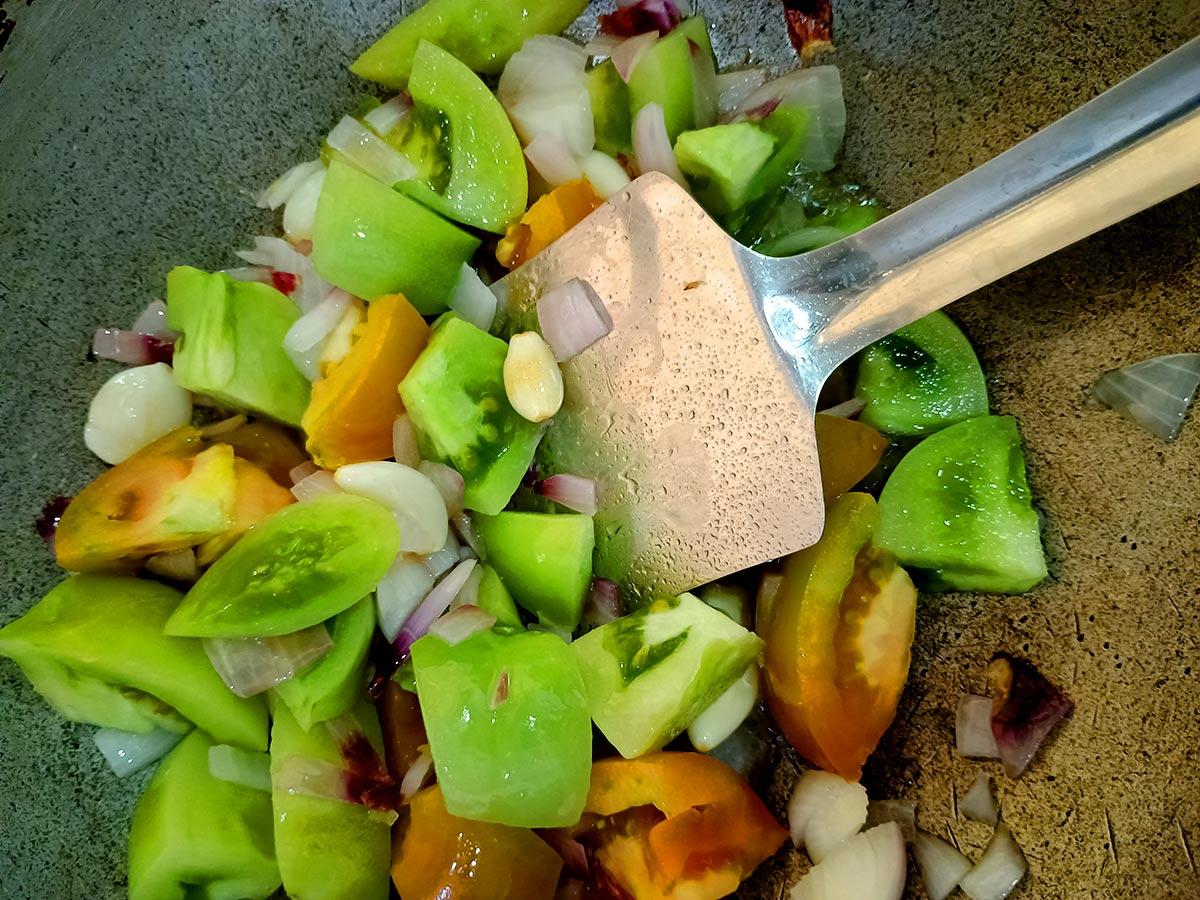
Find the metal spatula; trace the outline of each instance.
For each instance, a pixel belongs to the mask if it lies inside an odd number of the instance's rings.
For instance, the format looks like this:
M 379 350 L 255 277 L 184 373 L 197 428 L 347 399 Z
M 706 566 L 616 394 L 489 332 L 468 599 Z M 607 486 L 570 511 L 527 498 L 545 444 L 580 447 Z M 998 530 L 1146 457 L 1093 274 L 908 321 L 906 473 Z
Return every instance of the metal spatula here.
M 597 516 L 597 575 L 617 580 L 640 597 L 678 592 L 813 544 L 821 534 L 824 517 L 814 426 L 814 407 L 822 384 L 834 369 L 866 345 L 974 290 L 1200 182 L 1200 39 L 1196 39 L 990 162 L 866 230 L 822 249 L 789 259 L 766 258 L 733 242 L 683 188 L 659 173 L 642 176 L 566 236 L 496 285 L 512 331 L 536 328 L 535 302 L 546 291 L 577 277 L 599 292 L 614 320 L 612 333 L 563 367 L 568 400 L 545 435 L 545 448 L 557 471 L 594 477 L 601 484 L 602 510 Z

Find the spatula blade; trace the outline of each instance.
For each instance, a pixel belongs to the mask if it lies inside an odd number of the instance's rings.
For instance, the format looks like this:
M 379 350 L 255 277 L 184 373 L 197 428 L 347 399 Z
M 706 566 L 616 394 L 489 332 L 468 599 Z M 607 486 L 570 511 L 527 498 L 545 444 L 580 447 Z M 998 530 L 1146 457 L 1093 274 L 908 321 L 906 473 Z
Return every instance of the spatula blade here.
M 754 293 L 739 264 L 739 248 L 687 193 L 665 176 L 650 175 L 640 178 L 561 239 L 496 285 L 508 332 L 536 329 L 536 302 L 544 292 L 577 277 L 593 285 L 615 320 L 612 333 L 563 367 L 567 402 L 548 428 L 541 455 L 551 469 L 597 479 L 601 498 L 597 522 L 596 574 L 619 582 L 639 600 L 673 594 L 811 545 L 823 527 L 823 506 L 810 400 L 799 395 L 762 325 Z

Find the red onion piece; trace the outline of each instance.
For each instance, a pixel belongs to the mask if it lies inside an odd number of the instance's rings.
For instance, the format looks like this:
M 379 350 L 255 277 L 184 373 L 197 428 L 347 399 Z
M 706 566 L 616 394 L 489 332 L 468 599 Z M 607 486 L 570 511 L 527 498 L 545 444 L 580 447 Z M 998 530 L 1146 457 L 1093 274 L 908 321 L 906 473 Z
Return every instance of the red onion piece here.
M 653 171 L 657 171 L 667 175 L 686 188 L 688 184 L 678 166 L 666 126 L 664 112 L 662 106 L 656 103 L 649 103 L 638 112 L 633 125 L 633 147 L 638 169 L 641 174 Z
M 406 802 L 418 793 L 428 778 L 433 768 L 433 759 L 428 748 L 421 750 L 417 758 L 406 771 L 400 784 L 400 796 Z
M 474 605 L 462 605 L 450 611 L 433 622 L 426 633 L 437 636 L 452 646 L 460 643 L 478 632 L 491 628 L 496 622 L 496 617 Z
M 528 161 L 542 178 L 553 188 L 581 178 L 583 174 L 580 164 L 562 138 L 547 131 L 535 136 L 524 151 Z
M 292 634 L 268 637 L 243 639 L 204 639 L 204 648 L 218 674 L 229 688 L 239 697 L 253 696 L 293 677 L 306 667 L 320 658 L 332 648 L 332 641 L 324 625 L 318 625 Z
M 962 694 L 959 698 L 955 726 L 957 751 L 965 757 L 990 759 L 999 757 L 999 751 L 991 727 L 992 702 L 989 698 L 976 695 Z
M 170 329 L 167 325 L 167 311 L 166 304 L 160 299 L 154 299 L 133 323 L 132 330 L 141 334 L 172 341 L 178 337 L 177 333 Z
M 648 31 L 665 35 L 675 28 L 684 18 L 684 11 L 676 0 L 632 0 L 632 2 L 618 2 L 618 9 L 613 13 L 600 16 L 600 29 L 602 33 L 626 36 Z
M 1044 740 L 1058 723 L 1073 711 L 1074 703 L 1058 688 L 1050 682 L 1027 660 L 999 653 L 987 668 L 994 692 L 990 724 L 1006 774 L 1013 778 L 1018 778 L 1029 764 Z
M 598 495 L 596 482 L 588 478 L 567 474 L 561 474 L 549 477 L 536 485 L 536 491 L 554 502 L 585 515 L 594 515 L 598 508 Z
M 416 468 L 431 481 L 443 498 L 448 513 L 451 517 L 462 512 L 465 495 L 465 483 L 463 477 L 452 467 L 436 462 L 422 460 Z
M 1023 854 L 1006 825 L 1001 823 L 996 828 L 982 856 L 972 869 L 961 878 L 958 885 L 971 900 L 1005 900 L 1022 879 L 1027 871 L 1027 863 Z
M 100 328 L 95 333 L 92 346 L 92 353 L 97 357 L 135 366 L 172 362 L 174 345 L 170 340 L 129 330 Z
M 369 805 L 361 802 L 361 795 L 356 795 L 355 774 L 336 764 L 308 757 L 292 756 L 284 760 L 273 780 L 275 789 L 290 793 L 335 800 L 354 805 Z M 390 824 L 398 817 L 392 809 L 385 819 Z M 370 808 L 380 811 L 378 806 L 372 804 Z
M 545 828 L 535 830 L 539 837 L 544 841 L 563 859 L 566 869 L 574 875 L 586 879 L 589 873 L 589 864 L 587 851 L 583 844 L 578 841 L 569 828 Z
M 952 845 L 940 838 L 918 829 L 913 841 L 913 853 L 926 893 L 931 900 L 945 900 L 956 888 L 960 879 L 971 869 L 971 862 Z
M 454 292 L 447 302 L 450 309 L 472 324 L 484 331 L 490 331 L 495 318 L 498 303 L 496 295 L 482 280 L 477 272 L 471 265 L 464 263 Z
M 421 460 L 416 432 L 407 413 L 400 413 L 393 425 L 393 448 L 395 461 L 411 468 L 418 468 Z
M 281 238 L 259 236 L 254 239 L 255 249 L 237 251 L 236 255 L 251 265 L 265 267 L 278 272 L 285 272 L 297 276 L 298 282 L 292 298 L 304 313 L 311 310 L 329 295 L 334 287 L 315 273 L 311 259 L 298 247 Z
M 807 171 L 824 172 L 832 168 L 844 136 L 846 116 L 840 73 L 836 66 L 824 65 L 795 71 L 765 84 L 747 97 L 733 118 L 751 120 L 764 118 L 781 105 L 800 107 L 807 111 L 809 119 L 805 148 L 798 163 Z
M 411 651 L 412 644 L 426 634 L 431 625 L 446 611 L 459 591 L 465 584 L 476 564 L 476 560 L 467 560 L 460 563 L 435 586 L 405 623 L 395 640 L 394 644 L 401 659 L 407 658 Z
M 598 33 L 584 47 L 584 52 L 590 57 L 594 59 L 610 57 L 613 51 L 624 39 L 616 35 Z
M 330 472 L 323 470 L 319 470 L 296 483 L 291 490 L 298 501 L 303 502 L 332 493 L 341 493 L 342 489 L 338 486 Z
M 375 593 L 378 624 L 381 632 L 389 642 L 394 641 L 405 623 L 434 587 L 435 579 L 423 557 L 412 554 L 401 553 L 377 587 Z
M 431 553 L 426 554 L 422 557 L 425 565 L 435 579 L 440 577 L 451 569 L 461 561 L 460 550 L 461 548 L 454 535 L 448 528 L 446 538 L 442 547 Z M 463 591 L 460 591 L 457 597 L 461 597 Z
M 575 278 L 545 293 L 537 302 L 537 314 L 540 331 L 552 350 L 557 361 L 561 363 L 570 360 L 610 333 L 613 328 L 613 320 L 603 301 L 587 282 Z
M 649 31 L 626 39 L 612 49 L 610 57 L 619 75 L 625 82 L 629 81 L 636 66 L 650 49 L 654 47 L 658 39 L 657 31 Z
M 591 582 L 591 586 L 585 602 L 582 620 L 583 624 L 590 629 L 609 623 L 621 617 L 622 611 L 619 585 L 608 579 L 596 578 Z

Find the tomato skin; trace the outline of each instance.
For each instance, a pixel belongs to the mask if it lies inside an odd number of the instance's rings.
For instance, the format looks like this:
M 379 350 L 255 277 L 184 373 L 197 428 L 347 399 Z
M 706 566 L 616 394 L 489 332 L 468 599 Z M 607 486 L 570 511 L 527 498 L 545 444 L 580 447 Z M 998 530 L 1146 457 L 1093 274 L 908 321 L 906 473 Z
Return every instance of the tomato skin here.
M 786 559 L 781 586 L 764 625 L 767 701 L 778 724 L 796 749 L 814 764 L 851 780 L 860 779 L 862 766 L 893 719 L 908 670 L 915 623 L 916 592 L 909 578 L 893 557 L 872 547 L 870 541 L 880 515 L 873 499 L 869 495 L 849 493 L 834 501 L 828 512 L 825 534 L 817 544 Z

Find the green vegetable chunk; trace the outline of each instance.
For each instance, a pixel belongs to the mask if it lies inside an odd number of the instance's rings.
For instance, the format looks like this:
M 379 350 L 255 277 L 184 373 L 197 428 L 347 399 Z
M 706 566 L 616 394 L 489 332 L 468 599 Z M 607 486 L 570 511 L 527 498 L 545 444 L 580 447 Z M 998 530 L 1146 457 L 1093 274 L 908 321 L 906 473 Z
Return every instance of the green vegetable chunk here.
M 386 900 L 389 892 L 390 828 L 387 819 L 363 806 L 328 797 L 308 795 L 295 790 L 293 774 L 309 760 L 343 769 L 348 762 L 328 726 L 321 724 L 306 732 L 281 702 L 272 706 L 271 765 L 275 847 L 285 892 L 297 900 Z M 382 753 L 382 737 L 374 708 L 364 700 L 356 707 L 352 716 L 376 753 Z
M 588 72 L 587 82 L 594 120 L 596 149 L 615 157 L 632 152 L 631 134 L 632 122 L 629 88 L 610 58 Z
M 542 428 L 520 416 L 509 404 L 503 381 L 503 366 L 508 347 L 503 340 L 490 335 L 457 316 L 446 314 L 435 324 L 429 342 L 399 387 L 404 405 L 417 432 L 424 457 L 440 461 L 456 469 L 465 479 L 465 507 L 487 514 L 499 513 L 512 497 L 530 467 Z
M 752 200 L 750 190 L 756 175 L 771 158 L 776 144 L 776 138 L 753 123 L 740 122 L 715 126 L 681 134 L 675 145 L 675 155 L 681 170 L 689 177 L 699 200 L 711 214 L 720 217 L 739 209 Z
M 420 42 L 427 40 L 444 48 L 476 72 L 499 74 L 508 60 L 531 35 L 560 33 L 580 15 L 587 4 L 584 0 L 431 0 L 398 23 L 362 54 L 350 67 L 356 75 L 398 89 L 406 86 Z
M 556 827 L 576 824 L 583 810 L 589 785 L 591 762 L 591 730 L 583 681 L 571 649 L 555 635 L 532 632 L 502 633 L 492 630 L 477 633 L 454 646 L 431 634 L 413 644 L 413 658 L 419 698 L 440 785 L 448 811 L 456 816 L 519 827 Z
M 634 116 L 649 103 L 656 103 L 662 106 L 668 134 L 672 142 L 684 131 L 711 123 L 696 121 L 695 76 L 693 49 L 712 58 L 712 49 L 705 19 L 699 15 L 685 20 L 647 51 L 637 63 L 628 81 L 631 109 Z
M 0 654 L 16 660 L 34 687 L 59 713 L 70 720 L 146 734 L 158 727 L 184 733 L 193 723 L 224 742 L 252 749 L 266 749 L 266 707 L 261 698 L 238 699 L 218 677 L 198 640 L 163 635 L 163 627 L 182 599 L 178 591 L 158 583 L 126 576 L 76 575 L 61 583 L 23 616 L 0 630 Z
M 927 434 L 963 420 L 988 415 L 988 397 L 983 371 L 967 338 L 943 312 L 935 312 L 878 341 L 865 350 L 860 360 L 855 394 L 868 402 L 859 419 L 886 433 L 901 435 Z
M 429 315 L 442 311 L 457 282 L 463 265 L 479 247 L 479 240 L 413 200 L 336 159 L 330 164 L 318 203 L 314 229 L 312 259 L 316 271 L 328 281 L 354 295 L 369 300 L 384 294 L 402 293 L 421 314 Z
M 248 532 L 197 581 L 165 627 L 168 634 L 202 637 L 253 637 L 288 634 L 316 625 L 342 612 L 373 590 L 394 560 L 401 542 L 395 520 L 388 510 L 371 500 L 346 494 L 337 494 L 283 508 Z
M 878 546 L 894 553 L 913 576 L 931 590 L 955 589 L 1018 593 L 1029 589 L 1047 576 L 1037 514 L 1032 507 L 1017 425 L 1011 417 L 984 416 L 955 424 L 923 440 L 902 459 L 886 483 L 880 498 L 881 521 L 875 538 Z
M 207 735 L 197 731 L 186 737 L 161 763 L 136 807 L 129 837 L 129 900 L 256 900 L 272 896 L 282 883 L 273 848 L 271 803 L 268 794 L 214 778 L 209 771 L 209 750 L 215 745 Z
M 293 678 L 283 682 L 274 689 L 288 707 L 303 729 L 310 730 L 315 723 L 327 721 L 347 713 L 364 693 L 367 681 L 366 674 L 367 658 L 375 626 L 375 612 L 372 598 L 368 596 L 334 618 L 330 632 L 333 648 L 310 668 Z
M 625 758 L 634 758 L 662 747 L 682 731 L 740 677 L 762 647 L 757 636 L 689 593 L 672 600 L 660 600 L 586 634 L 571 645 L 584 676 L 593 720 L 608 740 Z
M 591 581 L 595 538 L 592 518 L 584 515 L 523 512 L 503 512 L 493 517 L 481 516 L 475 518 L 475 525 L 486 547 L 488 561 L 496 570 L 519 604 L 539 617 L 544 624 L 572 630 L 579 624 L 583 603 Z
M 209 396 L 225 405 L 262 413 L 289 424 L 298 426 L 310 397 L 310 384 L 283 350 L 283 337 L 301 313 L 293 302 L 269 285 L 235 281 L 222 273 L 210 274 L 184 265 L 170 271 L 167 281 L 167 325 L 181 334 L 175 344 L 173 367 L 175 379 L 183 388 Z
M 514 599 L 493 567 L 481 564 L 476 603 L 482 609 L 495 617 L 500 626 L 523 627 Z
M 401 183 L 400 189 L 442 215 L 477 228 L 500 233 L 526 210 L 528 177 L 521 145 L 503 107 L 485 84 L 470 69 L 441 48 L 423 41 L 417 50 L 409 91 L 415 103 L 435 111 L 437 116 L 448 123 L 450 171 L 448 183 L 441 189 L 418 181 Z

